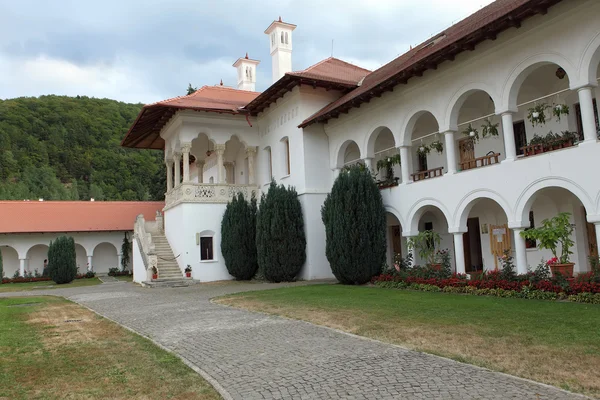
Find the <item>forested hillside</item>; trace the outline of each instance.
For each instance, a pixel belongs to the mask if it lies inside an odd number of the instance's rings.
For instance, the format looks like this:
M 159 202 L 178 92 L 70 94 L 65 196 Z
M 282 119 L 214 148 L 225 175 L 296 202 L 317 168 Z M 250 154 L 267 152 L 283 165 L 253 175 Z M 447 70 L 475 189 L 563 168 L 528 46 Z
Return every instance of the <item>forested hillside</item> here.
M 38 98 L 19 98 L 0 101 L 0 199 L 88 200 L 91 196 L 97 200 L 160 200 L 164 199 L 165 175 L 162 151 L 127 149 L 120 147 L 120 142 L 141 109 L 142 104 L 129 104 L 107 99 L 98 99 L 85 97 L 43 96 Z

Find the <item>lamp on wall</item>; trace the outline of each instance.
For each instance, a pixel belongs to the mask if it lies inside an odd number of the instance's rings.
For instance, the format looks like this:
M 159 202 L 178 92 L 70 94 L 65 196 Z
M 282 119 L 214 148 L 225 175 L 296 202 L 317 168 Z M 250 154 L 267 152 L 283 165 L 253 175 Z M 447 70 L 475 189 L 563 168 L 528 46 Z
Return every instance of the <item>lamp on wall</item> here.
M 562 80 L 566 75 L 566 74 L 565 70 L 561 67 L 558 67 L 555 74 L 556 74 L 557 77 Z
M 206 152 L 206 156 L 208 157 L 214 152 L 213 150 L 209 150 Z

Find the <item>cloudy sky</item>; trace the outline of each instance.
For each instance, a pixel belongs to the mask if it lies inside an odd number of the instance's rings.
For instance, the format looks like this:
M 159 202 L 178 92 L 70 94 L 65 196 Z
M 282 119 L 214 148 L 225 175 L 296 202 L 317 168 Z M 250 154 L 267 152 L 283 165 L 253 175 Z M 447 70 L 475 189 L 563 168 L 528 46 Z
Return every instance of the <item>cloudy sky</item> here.
M 272 82 L 268 38 L 263 32 L 272 21 L 281 15 L 284 21 L 299 25 L 294 32 L 293 68 L 298 71 L 331 55 L 331 40 L 334 39 L 334 56 L 369 69 L 376 69 L 415 45 L 488 4 L 491 0 L 239 0 L 52 0 L 0 0 L 0 99 L 53 94 L 104 97 L 130 102 L 147 103 L 184 94 L 189 82 L 194 86 L 213 85 L 222 79 L 225 85 L 236 86 L 236 76 L 232 63 L 247 52 L 251 58 L 262 60 L 257 75 L 257 90 L 264 90 Z

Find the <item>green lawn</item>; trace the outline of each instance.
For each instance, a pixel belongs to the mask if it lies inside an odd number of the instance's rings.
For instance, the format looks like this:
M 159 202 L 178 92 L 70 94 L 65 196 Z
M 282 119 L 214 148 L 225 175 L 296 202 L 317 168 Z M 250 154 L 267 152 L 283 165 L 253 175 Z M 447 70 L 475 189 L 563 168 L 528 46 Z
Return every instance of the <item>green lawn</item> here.
M 244 308 L 305 320 L 373 338 L 440 355 L 600 397 L 600 306 L 563 302 L 554 302 L 413 291 L 337 285 L 314 285 L 237 294 L 219 299 L 218 302 Z
M 162 350 L 147 340 L 126 330 L 80 306 L 62 299 L 51 297 L 0 298 L 0 399 L 150 399 L 165 399 L 170 398 L 212 400 L 220 399 L 218 393 L 197 374 L 186 366 L 176 357 Z
M 77 287 L 90 286 L 101 284 L 100 280 L 96 278 L 77 279 L 72 282 L 68 284 L 64 284 L 58 285 L 51 281 L 32 282 L 26 283 L 14 283 L 0 284 L 0 293 L 5 292 L 25 291 L 34 290 L 44 290 L 49 289 Z

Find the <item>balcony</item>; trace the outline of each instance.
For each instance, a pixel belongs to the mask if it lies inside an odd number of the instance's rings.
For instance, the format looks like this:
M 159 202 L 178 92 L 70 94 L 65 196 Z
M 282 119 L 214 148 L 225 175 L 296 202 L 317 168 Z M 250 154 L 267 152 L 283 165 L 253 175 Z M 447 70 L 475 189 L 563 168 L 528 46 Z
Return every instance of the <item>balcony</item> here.
M 239 193 L 243 194 L 245 198 L 250 199 L 253 195 L 258 198 L 259 194 L 259 190 L 256 185 L 240 184 L 213 184 L 188 182 L 186 183 L 181 183 L 170 191 L 166 193 L 165 200 L 165 208 L 170 208 L 181 203 L 196 203 L 223 204 L 228 203 L 235 196 Z

